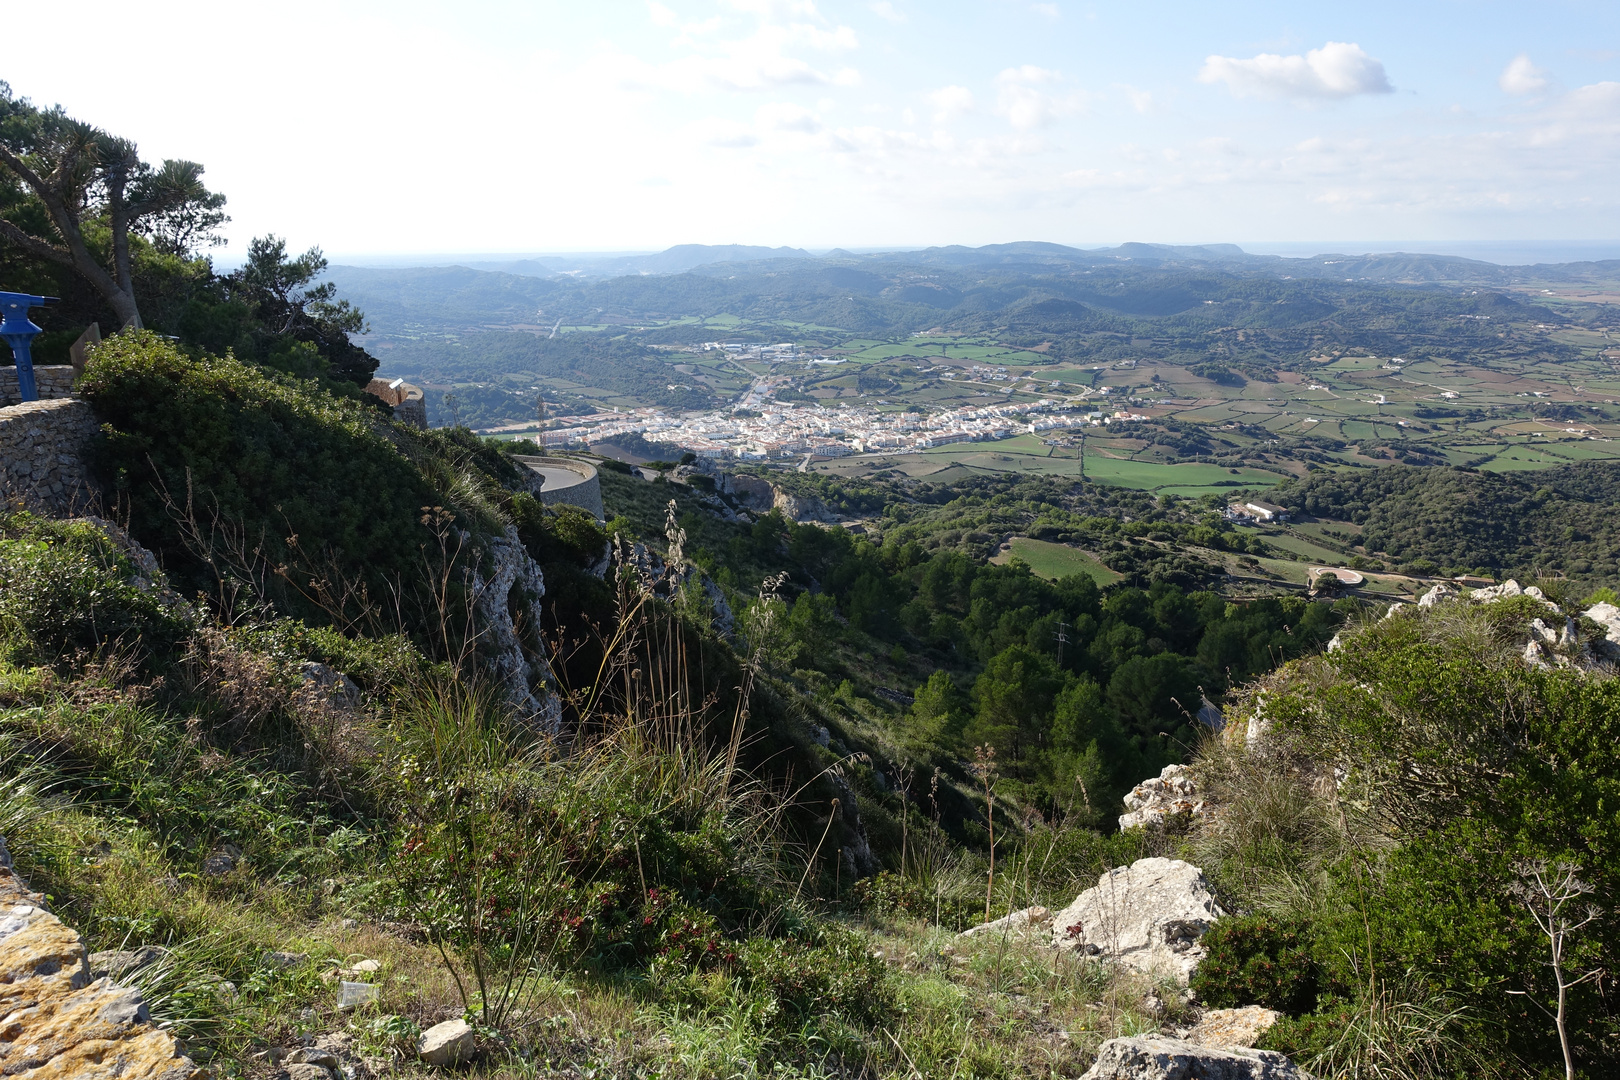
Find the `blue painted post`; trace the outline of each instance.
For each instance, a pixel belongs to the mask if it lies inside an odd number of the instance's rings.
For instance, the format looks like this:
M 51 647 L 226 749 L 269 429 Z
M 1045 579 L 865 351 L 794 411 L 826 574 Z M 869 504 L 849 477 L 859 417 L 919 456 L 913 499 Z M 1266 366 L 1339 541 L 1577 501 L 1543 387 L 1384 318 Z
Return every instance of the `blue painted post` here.
M 31 308 L 55 304 L 59 298 L 7 292 L 0 292 L 0 314 L 4 315 L 0 323 L 0 335 L 12 349 L 15 360 L 20 400 L 25 402 L 39 400 L 31 357 L 31 340 L 43 330 L 31 322 L 28 313 Z

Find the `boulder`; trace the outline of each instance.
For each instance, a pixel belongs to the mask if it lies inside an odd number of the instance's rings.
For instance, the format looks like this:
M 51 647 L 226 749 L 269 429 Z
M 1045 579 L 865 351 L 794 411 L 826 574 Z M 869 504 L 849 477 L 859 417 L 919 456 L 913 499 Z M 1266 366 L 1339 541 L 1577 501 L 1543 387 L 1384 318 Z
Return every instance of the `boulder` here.
M 1190 773 L 1181 765 L 1169 765 L 1164 768 L 1159 776 L 1143 781 L 1124 797 L 1124 803 L 1128 812 L 1119 818 L 1120 830 L 1162 822 L 1180 815 L 1188 815 L 1195 818 L 1207 816 L 1206 804 L 1198 797 L 1196 785 Z
M 1151 1035 L 1107 1040 L 1100 1046 L 1096 1063 L 1083 1075 L 1082 1080 L 1306 1080 L 1307 1076 L 1284 1055 L 1276 1052 L 1250 1049 L 1221 1049 L 1172 1038 Z
M 1241 1008 L 1210 1010 L 1205 1012 L 1197 1024 L 1187 1035 L 1187 1040 L 1202 1046 L 1229 1049 L 1253 1047 L 1260 1039 L 1282 1016 L 1280 1012 L 1259 1006 L 1246 1006 Z
M 1474 590 L 1469 594 L 1469 599 L 1478 602 L 1486 602 L 1523 595 L 1524 591 L 1515 579 L 1511 579 L 1498 585 Z
M 1017 940 L 1022 940 L 1049 936 L 1048 928 L 1052 920 L 1052 912 L 1043 906 L 1032 906 L 980 925 L 972 927 L 960 933 L 959 937 L 997 936 L 1004 935 Z
M 144 946 L 129 950 L 109 950 L 90 954 L 88 961 L 91 979 L 110 977 L 116 980 L 149 966 L 167 955 L 167 950 L 157 946 Z
M 86 951 L 79 934 L 59 921 L 10 869 L 0 868 L 0 1016 L 6 1017 L 4 1033 L 0 1035 L 0 1076 L 119 1077 L 125 1080 L 196 1080 L 202 1075 L 194 1063 L 180 1053 L 173 1037 L 153 1026 L 140 992 L 100 977 L 92 982 Z
M 1087 890 L 1053 919 L 1053 945 L 1058 948 L 1113 960 L 1143 973 L 1172 978 L 1184 986 L 1205 953 L 1199 939 L 1224 913 L 1215 900 L 1201 869 L 1178 859 L 1149 858 L 1103 873 L 1096 887 Z
M 1456 590 L 1444 584 L 1437 584 L 1422 596 L 1418 601 L 1417 606 L 1421 608 L 1429 608 L 1447 600 L 1455 598 L 1458 594 Z
M 299 1062 L 286 1065 L 278 1075 L 285 1080 L 333 1080 L 336 1074 L 323 1066 L 316 1064 Z
M 306 693 L 315 700 L 327 704 L 340 711 L 352 711 L 358 708 L 361 702 L 361 693 L 358 687 L 347 675 L 324 664 L 312 661 L 305 661 L 300 666 L 300 674 Z
M 463 1020 L 457 1019 L 440 1023 L 422 1032 L 419 1043 L 419 1055 L 423 1061 L 432 1066 L 444 1067 L 456 1064 L 470 1057 L 474 1048 L 475 1036 L 472 1028 Z
M 1606 602 L 1600 602 L 1582 612 L 1583 616 L 1604 628 L 1607 640 L 1612 643 L 1620 644 L 1620 607 Z

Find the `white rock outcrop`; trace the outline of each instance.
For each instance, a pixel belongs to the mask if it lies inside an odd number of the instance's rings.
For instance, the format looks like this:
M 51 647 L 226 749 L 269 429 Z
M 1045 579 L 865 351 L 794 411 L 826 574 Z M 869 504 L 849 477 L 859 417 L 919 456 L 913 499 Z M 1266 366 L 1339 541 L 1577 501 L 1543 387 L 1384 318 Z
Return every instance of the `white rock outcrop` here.
M 1119 817 L 1119 826 L 1121 830 L 1163 822 L 1182 814 L 1201 819 L 1208 814 L 1205 802 L 1199 797 L 1195 781 L 1184 765 L 1173 764 L 1165 767 L 1157 778 L 1146 779 L 1124 796 L 1127 813 Z
M 961 932 L 958 936 L 963 938 L 1005 936 L 1015 940 L 1025 940 L 1041 937 L 1049 937 L 1053 914 L 1048 908 L 1036 905 L 970 928 Z
M 1437 584 L 1424 594 L 1417 602 L 1417 606 L 1421 608 L 1427 608 L 1435 606 L 1443 602 L 1457 597 L 1457 591 L 1446 584 Z
M 1250 1049 L 1220 1049 L 1171 1038 L 1151 1035 L 1107 1040 L 1100 1046 L 1096 1063 L 1083 1075 L 1082 1080 L 1307 1080 L 1307 1076 L 1284 1055 L 1276 1052 Z
M 1201 943 L 1202 935 L 1223 915 L 1200 868 L 1180 860 L 1149 858 L 1103 873 L 1096 887 L 1087 890 L 1052 919 L 1052 943 L 1057 948 L 1113 960 L 1140 972 L 1174 979 L 1184 985 L 1206 952 Z
M 1582 612 L 1583 616 L 1604 628 L 1607 642 L 1620 645 L 1620 607 L 1607 602 L 1600 602 Z
M 525 645 L 525 632 L 532 637 L 542 624 L 541 598 L 546 594 L 542 570 L 526 551 L 513 526 L 507 525 L 502 536 L 488 540 L 489 575 L 486 579 L 482 566 L 474 571 L 472 582 L 481 651 L 487 657 L 487 667 L 521 717 L 547 731 L 556 732 L 561 724 L 560 702 L 547 688 L 550 671 L 537 640 Z

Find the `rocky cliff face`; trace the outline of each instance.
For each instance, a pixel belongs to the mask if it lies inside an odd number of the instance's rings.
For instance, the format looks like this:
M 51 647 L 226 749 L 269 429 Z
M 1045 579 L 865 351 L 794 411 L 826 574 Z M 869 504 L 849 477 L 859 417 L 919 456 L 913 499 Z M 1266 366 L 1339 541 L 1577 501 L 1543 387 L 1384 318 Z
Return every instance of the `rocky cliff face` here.
M 473 580 L 480 652 L 489 671 L 504 689 L 507 699 L 521 717 L 555 734 L 561 723 L 560 702 L 548 688 L 549 672 L 539 631 L 542 624 L 540 602 L 545 594 L 543 573 L 519 540 L 514 528 L 507 526 L 502 536 L 487 540 L 488 575 L 482 568 L 474 572 Z

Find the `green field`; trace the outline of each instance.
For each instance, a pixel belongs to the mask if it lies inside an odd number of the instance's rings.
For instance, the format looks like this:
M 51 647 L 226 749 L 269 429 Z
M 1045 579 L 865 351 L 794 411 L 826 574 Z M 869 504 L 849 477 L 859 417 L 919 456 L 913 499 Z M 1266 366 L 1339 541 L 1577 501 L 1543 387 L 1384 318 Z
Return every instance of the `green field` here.
M 1086 553 L 1071 546 L 1015 536 L 1011 541 L 1011 551 L 999 554 L 990 561 L 997 563 L 1005 563 L 1016 557 L 1026 563 L 1037 576 L 1053 580 L 1077 574 L 1087 574 L 1100 586 L 1107 586 L 1122 579 L 1122 575 L 1108 568 Z
M 1194 497 L 1210 492 L 1234 488 L 1270 488 L 1285 479 L 1280 473 L 1249 468 L 1232 469 L 1205 463 L 1160 463 L 1111 458 L 1088 453 L 1086 460 L 1085 478 L 1094 482 Z

